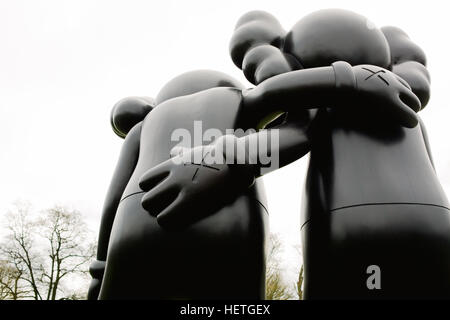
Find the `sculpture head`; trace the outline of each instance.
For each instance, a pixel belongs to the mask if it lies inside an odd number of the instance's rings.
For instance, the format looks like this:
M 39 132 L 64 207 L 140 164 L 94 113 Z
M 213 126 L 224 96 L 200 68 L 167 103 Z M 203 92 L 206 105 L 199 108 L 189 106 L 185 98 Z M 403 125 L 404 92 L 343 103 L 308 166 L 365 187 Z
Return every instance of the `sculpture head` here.
M 268 13 L 261 11 L 251 11 L 239 19 L 230 43 L 230 54 L 235 64 L 244 71 L 245 75 L 250 82 L 257 84 L 272 76 L 293 70 L 325 66 L 329 66 L 336 61 L 346 61 L 352 65 L 367 64 L 377 65 L 386 69 L 391 69 L 393 64 L 407 56 L 415 55 L 418 61 L 425 64 L 425 56 L 421 50 L 410 42 L 408 37 L 404 33 L 392 32 L 392 28 L 378 28 L 366 18 L 353 12 L 339 9 L 328 9 L 314 12 L 302 18 L 287 33 L 281 26 L 277 19 Z
M 333 9 L 335 10 L 323 10 L 311 13 L 298 21 L 286 35 L 283 50 L 297 58 L 304 68 L 310 68 L 330 65 L 334 62 L 340 60 L 345 61 L 353 65 L 366 64 L 376 65 L 385 68 L 389 68 L 390 64 L 390 54 L 388 42 L 380 29 L 379 29 L 366 18 L 360 15 L 349 11 Z
M 218 87 L 232 87 L 241 89 L 245 88 L 239 81 L 224 73 L 211 70 L 196 70 L 184 73 L 174 78 L 164 85 L 155 99 L 147 97 L 128 97 L 121 100 L 114 105 L 111 114 L 111 124 L 114 132 L 121 138 L 125 138 L 131 128 L 143 120 L 152 109 L 158 106 L 163 102 L 174 98 L 191 94 L 205 90 Z

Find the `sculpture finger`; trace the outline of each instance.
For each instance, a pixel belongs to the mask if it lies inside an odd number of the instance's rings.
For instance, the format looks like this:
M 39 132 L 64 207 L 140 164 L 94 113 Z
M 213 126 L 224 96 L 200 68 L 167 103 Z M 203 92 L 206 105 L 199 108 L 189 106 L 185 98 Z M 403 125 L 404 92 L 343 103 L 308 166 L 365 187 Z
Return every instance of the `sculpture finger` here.
M 399 76 L 395 74 L 394 74 L 399 82 L 408 89 L 411 90 L 412 90 L 410 85 L 403 79 Z
M 173 164 L 168 160 L 152 168 L 143 174 L 139 181 L 139 187 L 144 191 L 148 191 L 167 178 L 170 173 L 170 170 Z
M 177 197 L 179 193 L 179 189 L 167 183 L 163 182 L 152 189 L 143 196 L 141 200 L 141 203 L 144 209 L 149 212 L 152 216 L 156 216 L 173 202 Z
M 188 150 L 190 150 L 190 148 L 179 146 L 174 146 L 170 151 L 170 157 L 172 158 L 176 156 L 181 155 Z
M 178 196 L 173 202 L 158 214 L 157 219 L 158 224 L 163 228 L 180 229 L 188 226 L 191 222 L 195 221 L 195 217 L 194 212 L 188 209 L 183 200 L 183 196 Z
M 411 109 L 411 107 L 402 102 L 400 98 L 398 98 L 397 108 L 394 109 L 394 116 L 401 122 L 399 123 L 405 127 L 410 128 L 411 128 L 415 127 L 418 123 L 418 119 L 415 111 Z
M 417 96 L 411 91 L 407 90 L 406 90 L 405 91 L 400 93 L 399 97 L 402 102 L 407 105 L 413 110 L 416 112 L 420 111 L 421 107 L 421 102 Z

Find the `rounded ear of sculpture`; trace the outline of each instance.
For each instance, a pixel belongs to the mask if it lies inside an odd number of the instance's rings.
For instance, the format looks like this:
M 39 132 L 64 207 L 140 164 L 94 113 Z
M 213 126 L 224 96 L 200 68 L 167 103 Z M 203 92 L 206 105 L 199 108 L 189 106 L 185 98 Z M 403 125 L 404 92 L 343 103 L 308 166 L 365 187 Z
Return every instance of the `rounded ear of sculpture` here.
M 237 67 L 241 68 L 244 57 L 248 50 L 259 45 L 263 45 L 268 44 L 276 47 L 281 48 L 283 44 L 285 33 L 286 33 L 276 18 L 272 15 L 263 11 L 251 11 L 242 16 L 237 23 L 232 37 L 230 41 L 230 53 L 233 61 Z
M 182 74 L 169 81 L 160 91 L 155 100 L 158 105 L 165 101 L 173 98 L 191 94 L 212 88 L 219 87 L 232 87 L 242 89 L 246 88 L 239 81 L 224 73 L 212 70 L 193 70 Z
M 285 31 L 275 17 L 268 13 L 263 11 L 252 11 L 247 13 L 238 20 L 232 37 L 230 41 L 230 54 L 232 59 L 236 66 L 243 70 L 246 77 L 252 84 L 257 84 L 272 76 L 301 68 L 301 66 L 295 58 L 281 50 L 284 44 Z
M 420 100 L 422 105 L 422 110 L 427 104 L 430 97 L 430 76 L 428 71 L 426 68 L 426 56 L 422 49 L 412 41 L 404 31 L 396 27 L 389 26 L 381 28 L 389 44 L 390 48 L 392 64 L 392 71 L 404 79 L 410 85 L 412 90 Z
M 113 131 L 121 138 L 125 138 L 129 131 L 138 123 L 142 121 L 145 117 L 152 109 L 156 105 L 153 99 L 149 97 L 128 97 L 121 100 L 115 104 L 111 112 L 111 123 Z
M 382 31 L 389 44 L 391 56 L 392 64 L 393 65 L 399 64 L 406 61 L 417 61 L 426 67 L 426 57 L 424 52 L 419 46 L 412 42 L 408 35 L 404 31 L 399 28 L 390 26 L 386 26 L 381 28 Z
M 377 28 L 365 17 L 350 11 L 337 9 L 328 9 L 315 12 L 306 16 L 296 23 L 286 37 L 284 47 L 284 51 L 293 55 L 301 64 L 305 68 L 309 68 L 327 66 L 337 61 L 345 61 L 353 65 L 368 64 L 375 65 L 388 69 L 391 64 L 391 59 L 389 50 L 389 46 L 381 30 Z

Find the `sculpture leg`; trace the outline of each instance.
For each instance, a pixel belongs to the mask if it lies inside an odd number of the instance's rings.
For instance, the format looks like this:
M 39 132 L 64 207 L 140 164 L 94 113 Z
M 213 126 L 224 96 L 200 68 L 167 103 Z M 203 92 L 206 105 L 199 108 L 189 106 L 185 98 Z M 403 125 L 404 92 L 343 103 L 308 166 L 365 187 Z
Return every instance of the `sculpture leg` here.
M 142 208 L 140 200 L 142 193 L 128 197 L 120 203 L 111 235 L 105 273 L 99 299 L 247 299 L 264 299 L 264 287 L 265 259 L 264 246 L 268 217 L 261 205 L 252 198 L 244 196 L 209 217 L 202 220 L 183 231 L 169 231 L 161 228 L 157 223 L 155 218 Z
M 311 220 L 304 225 L 302 232 L 305 242 L 304 253 L 305 275 L 305 298 L 311 299 L 332 298 L 336 299 L 345 298 L 380 299 L 393 298 L 450 298 L 450 225 L 450 210 L 432 205 L 404 204 L 379 204 L 352 207 L 331 212 L 328 221 Z M 380 289 L 370 287 L 367 282 L 372 273 L 367 270 L 369 266 L 378 266 L 380 271 Z

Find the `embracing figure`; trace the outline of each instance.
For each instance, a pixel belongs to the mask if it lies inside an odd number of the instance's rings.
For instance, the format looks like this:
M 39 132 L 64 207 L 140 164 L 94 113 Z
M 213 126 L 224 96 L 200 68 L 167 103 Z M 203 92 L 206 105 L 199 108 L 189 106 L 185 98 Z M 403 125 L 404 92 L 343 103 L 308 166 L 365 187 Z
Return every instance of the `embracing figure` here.
M 250 146 L 265 144 L 277 157 L 277 167 L 281 167 L 311 152 L 304 202 L 302 225 L 306 298 L 448 296 L 450 285 L 449 267 L 450 225 L 447 200 L 434 171 L 424 127 L 415 114 L 427 104 L 429 97 L 429 78 L 423 52 L 400 30 L 392 27 L 378 29 L 360 15 L 340 10 L 323 10 L 304 17 L 287 34 L 271 14 L 258 11 L 247 13 L 238 22 L 230 45 L 232 60 L 256 86 L 249 90 L 227 75 L 211 71 L 198 71 L 179 76 L 164 87 L 154 102 L 147 98 L 127 98 L 113 108 L 112 123 L 117 134 L 126 136 L 121 157 L 106 200 L 100 233 L 98 257 L 91 267 L 92 281 L 89 298 L 264 298 L 265 244 L 267 221 L 261 175 L 274 169 L 261 160 L 261 151 Z M 201 121 L 204 128 L 225 132 L 229 129 L 259 129 L 248 134 L 210 137 L 211 143 L 180 144 L 172 139 L 173 131 L 182 128 L 194 133 L 195 121 Z M 366 268 L 371 265 L 378 265 L 383 273 L 383 290 L 369 290 L 366 285 Z M 408 283 L 409 276 L 420 272 L 425 277 L 421 283 Z M 263 138 L 272 130 L 277 131 L 278 141 Z M 213 154 L 215 163 L 206 163 L 204 159 Z

